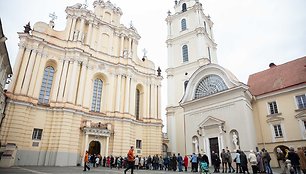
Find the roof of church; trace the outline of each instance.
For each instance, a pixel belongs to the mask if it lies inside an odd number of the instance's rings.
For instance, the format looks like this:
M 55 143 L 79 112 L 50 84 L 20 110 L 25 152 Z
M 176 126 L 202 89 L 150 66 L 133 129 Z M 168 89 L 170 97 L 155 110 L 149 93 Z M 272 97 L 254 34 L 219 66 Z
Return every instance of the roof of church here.
M 297 85 L 302 84 L 306 84 L 306 56 L 294 60 L 280 65 L 278 65 L 270 64 L 270 68 L 260 72 L 253 74 L 249 76 L 248 83 L 249 89 L 252 95 L 256 96 L 264 94 L 283 89 Z

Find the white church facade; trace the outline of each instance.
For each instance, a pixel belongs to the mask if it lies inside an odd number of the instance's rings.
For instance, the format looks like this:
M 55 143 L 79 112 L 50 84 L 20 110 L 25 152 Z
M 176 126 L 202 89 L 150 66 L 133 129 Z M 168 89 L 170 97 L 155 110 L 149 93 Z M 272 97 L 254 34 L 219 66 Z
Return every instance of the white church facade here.
M 135 154 L 145 156 L 162 153 L 161 84 L 162 77 L 152 61 L 145 56 L 141 59 L 137 55 L 137 48 L 140 37 L 136 29 L 132 26 L 126 27 L 119 22 L 123 13 L 120 8 L 115 6 L 109 1 L 98 0 L 93 2 L 94 12 L 79 4 L 66 8 L 67 18 L 66 28 L 62 31 L 54 31 L 54 23 L 52 19 L 49 24 L 42 22 L 35 23 L 32 30 L 29 25 L 25 27 L 25 31 L 18 33 L 20 38 L 19 49 L 14 68 L 12 81 L 7 92 L 8 101 L 6 111 L 6 115 L 1 127 L 0 138 L 2 147 L 17 148 L 5 151 L 7 156 L 14 156 L 13 161 L 9 161 L 10 165 L 74 166 L 82 163 L 85 151 L 89 150 L 89 154 L 95 154 L 119 156 L 126 156 L 131 145 L 135 145 Z M 2 158 L 1 163 L 5 162 Z
M 193 153 L 205 153 L 210 157 L 211 152 L 221 152 L 221 149 L 228 147 L 232 152 L 238 148 L 247 151 L 251 149 L 255 150 L 256 146 L 256 137 L 251 102 L 252 96 L 248 90 L 248 86 L 242 83 L 229 71 L 218 64 L 216 50 L 217 45 L 214 40 L 213 29 L 213 23 L 208 15 L 205 15 L 202 5 L 198 0 L 182 0 L 175 1 L 174 14 L 169 13 L 166 19 L 168 27 L 168 36 L 167 40 L 168 54 L 168 65 L 167 74 L 168 90 L 167 121 L 167 131 L 169 139 L 168 151 L 172 153 L 178 153 L 190 155 Z

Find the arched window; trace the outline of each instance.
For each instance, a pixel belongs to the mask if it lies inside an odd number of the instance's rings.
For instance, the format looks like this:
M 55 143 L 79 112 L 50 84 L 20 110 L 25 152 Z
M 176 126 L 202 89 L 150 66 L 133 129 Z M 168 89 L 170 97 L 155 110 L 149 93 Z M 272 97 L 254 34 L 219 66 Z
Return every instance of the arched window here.
M 183 61 L 184 62 L 188 62 L 188 46 L 187 45 L 183 45 L 182 49 Z
M 210 95 L 228 89 L 228 88 L 224 82 L 222 78 L 216 75 L 209 75 L 205 77 L 199 82 L 199 83 L 195 91 L 195 99 Z
M 135 112 L 136 120 L 139 120 L 140 106 L 140 93 L 139 89 L 136 89 L 136 93 L 135 104 Z
M 98 112 L 100 112 L 101 105 L 102 89 L 103 85 L 103 81 L 100 79 L 95 79 L 94 84 L 92 99 L 91 111 Z
M 40 91 L 39 98 L 39 103 L 46 104 L 48 104 L 49 103 L 50 95 L 52 84 L 54 73 L 54 68 L 51 66 L 47 66 L 44 71 L 43 78 Z
M 186 3 L 183 3 L 182 6 L 182 12 L 183 12 L 187 11 L 187 7 Z
M 181 30 L 183 31 L 187 29 L 186 23 L 186 19 L 182 19 L 181 22 Z

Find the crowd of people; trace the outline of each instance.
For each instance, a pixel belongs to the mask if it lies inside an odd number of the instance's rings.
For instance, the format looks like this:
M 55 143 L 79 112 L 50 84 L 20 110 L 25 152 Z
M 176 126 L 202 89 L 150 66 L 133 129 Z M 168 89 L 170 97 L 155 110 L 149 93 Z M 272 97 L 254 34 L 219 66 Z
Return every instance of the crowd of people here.
M 132 174 L 134 169 L 139 170 L 157 170 L 180 171 L 178 172 L 187 171 L 190 166 L 192 172 L 204 171 L 202 167 L 212 165 L 214 169 L 213 173 L 219 173 L 222 169 L 222 173 L 249 173 L 248 164 L 250 164 L 253 173 L 264 173 L 271 174 L 273 173 L 270 165 L 271 158 L 266 149 L 263 149 L 259 152 L 250 151 L 247 156 L 243 151 L 239 150 L 233 153 L 228 149 L 222 149 L 220 155 L 212 150 L 211 157 L 211 164 L 207 155 L 196 154 L 194 153 L 190 156 L 185 155 L 184 157 L 179 153 L 164 157 L 156 155 L 145 157 L 134 156 L 133 147 L 129 150 L 127 157 L 121 157 L 123 156 L 115 157 L 113 156 L 103 157 L 99 154 L 87 155 L 87 161 L 91 167 L 105 167 L 121 169 L 126 168 L 125 172 L 131 169 Z M 305 152 L 300 148 L 296 153 L 292 147 L 284 153 L 281 149 L 277 148 L 277 159 L 281 167 L 282 174 L 288 173 L 301 174 L 301 171 L 306 174 L 306 161 Z M 83 170 L 90 169 L 86 162 Z M 231 165 L 235 163 L 235 168 Z

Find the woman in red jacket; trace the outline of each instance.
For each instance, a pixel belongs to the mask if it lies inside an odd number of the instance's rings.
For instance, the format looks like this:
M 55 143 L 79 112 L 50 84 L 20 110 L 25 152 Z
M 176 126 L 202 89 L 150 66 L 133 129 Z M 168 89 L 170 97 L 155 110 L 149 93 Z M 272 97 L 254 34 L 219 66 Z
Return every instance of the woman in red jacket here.
M 185 171 L 187 171 L 188 165 L 188 160 L 189 160 L 187 156 L 188 155 L 185 155 L 184 160 Z

